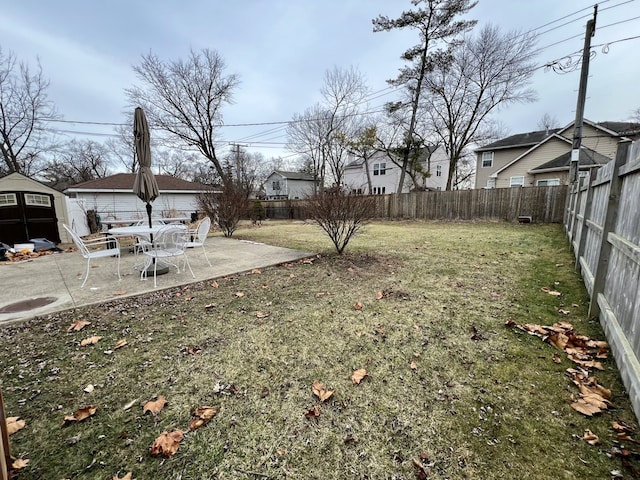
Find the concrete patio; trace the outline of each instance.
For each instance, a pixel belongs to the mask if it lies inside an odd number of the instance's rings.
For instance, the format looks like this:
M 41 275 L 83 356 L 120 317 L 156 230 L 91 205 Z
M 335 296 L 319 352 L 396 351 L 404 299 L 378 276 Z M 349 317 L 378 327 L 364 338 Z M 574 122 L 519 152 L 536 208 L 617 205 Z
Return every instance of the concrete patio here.
M 77 252 L 65 252 L 42 256 L 21 262 L 0 262 L 0 274 L 3 282 L 0 291 L 0 326 L 29 319 L 40 315 L 107 301 L 215 278 L 298 260 L 312 255 L 312 253 L 221 237 L 210 237 L 204 245 L 212 267 L 207 264 L 201 248 L 188 249 L 188 256 L 195 278 L 188 271 L 177 273 L 174 267 L 167 274 L 158 276 L 156 289 L 152 277 L 140 281 L 139 271 L 134 269 L 135 263 L 141 261 L 126 247 L 122 248 L 120 267 L 122 280 L 118 281 L 115 271 L 116 260 L 112 258 L 94 260 L 85 288 L 81 288 L 82 280 L 86 267 L 86 260 Z

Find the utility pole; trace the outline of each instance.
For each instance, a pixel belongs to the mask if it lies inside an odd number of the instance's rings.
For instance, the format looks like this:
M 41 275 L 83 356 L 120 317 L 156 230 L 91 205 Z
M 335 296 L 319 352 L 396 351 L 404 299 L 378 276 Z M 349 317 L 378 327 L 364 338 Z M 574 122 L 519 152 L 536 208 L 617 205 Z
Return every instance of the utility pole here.
M 591 42 L 591 38 L 595 33 L 596 22 L 598 5 L 596 4 L 594 8 L 593 18 L 587 21 L 584 45 L 582 55 L 581 73 L 580 78 L 573 137 L 570 168 L 569 173 L 569 182 L 572 184 L 578 182 L 579 159 L 582 136 L 583 123 L 589 67 Z
M 230 143 L 231 146 L 235 147 L 235 151 L 236 171 L 236 175 L 238 184 L 242 183 L 241 182 L 241 164 L 240 149 L 241 145 L 239 144 Z

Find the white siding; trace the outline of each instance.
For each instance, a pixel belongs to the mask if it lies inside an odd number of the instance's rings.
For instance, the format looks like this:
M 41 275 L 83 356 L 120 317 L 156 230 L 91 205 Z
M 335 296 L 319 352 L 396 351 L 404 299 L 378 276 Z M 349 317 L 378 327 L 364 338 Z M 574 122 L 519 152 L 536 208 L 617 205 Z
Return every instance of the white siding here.
M 103 220 L 112 219 L 141 219 L 146 218 L 146 205 L 133 193 L 112 192 L 106 193 L 94 193 L 78 192 L 75 197 L 84 204 L 87 210 L 96 210 Z M 197 193 L 162 193 L 152 204 L 153 217 L 169 217 L 184 216 L 189 217 L 191 213 L 197 211 Z

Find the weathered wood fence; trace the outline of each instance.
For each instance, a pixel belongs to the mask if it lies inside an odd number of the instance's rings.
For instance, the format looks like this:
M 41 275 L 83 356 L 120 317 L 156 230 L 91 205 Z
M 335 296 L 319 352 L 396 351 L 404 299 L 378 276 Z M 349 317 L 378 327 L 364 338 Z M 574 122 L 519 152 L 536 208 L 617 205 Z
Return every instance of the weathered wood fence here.
M 562 223 L 566 202 L 567 186 L 562 186 L 547 187 L 513 188 L 426 192 L 416 192 L 401 194 L 375 196 L 376 202 L 376 217 L 380 219 L 462 220 L 494 220 L 517 221 L 519 217 L 531 217 L 531 222 L 548 223 Z M 263 201 L 267 218 L 282 219 L 305 219 L 304 200 L 293 200 L 289 201 Z
M 640 212 L 640 141 L 634 142 L 623 141 L 619 143 L 615 160 L 600 168 L 594 178 L 586 178 L 570 188 L 564 224 L 567 235 L 573 247 L 576 258 L 576 267 L 580 270 L 591 299 L 589 313 L 593 317 L 598 316 L 605 332 L 633 406 L 637 418 L 640 418 Z

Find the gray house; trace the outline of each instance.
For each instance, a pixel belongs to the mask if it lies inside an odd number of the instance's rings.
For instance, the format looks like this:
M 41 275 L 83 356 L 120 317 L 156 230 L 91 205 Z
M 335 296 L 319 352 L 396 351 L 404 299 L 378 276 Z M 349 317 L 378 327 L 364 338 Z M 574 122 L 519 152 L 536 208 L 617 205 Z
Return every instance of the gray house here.
M 267 178 L 265 182 L 265 189 L 267 200 L 274 200 L 299 199 L 314 193 L 314 180 L 312 176 L 306 173 L 299 172 L 273 171 Z

